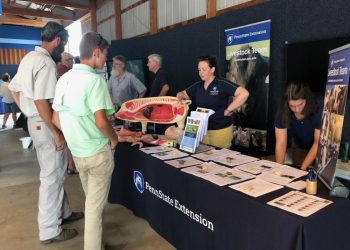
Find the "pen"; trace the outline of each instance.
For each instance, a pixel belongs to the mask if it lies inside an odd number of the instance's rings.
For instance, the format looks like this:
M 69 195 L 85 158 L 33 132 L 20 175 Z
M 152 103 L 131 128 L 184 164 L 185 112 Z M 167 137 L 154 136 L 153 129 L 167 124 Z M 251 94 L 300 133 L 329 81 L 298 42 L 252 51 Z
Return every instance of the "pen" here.
M 311 166 L 308 171 L 308 175 L 309 181 L 315 181 L 315 176 L 313 170 L 313 169 Z

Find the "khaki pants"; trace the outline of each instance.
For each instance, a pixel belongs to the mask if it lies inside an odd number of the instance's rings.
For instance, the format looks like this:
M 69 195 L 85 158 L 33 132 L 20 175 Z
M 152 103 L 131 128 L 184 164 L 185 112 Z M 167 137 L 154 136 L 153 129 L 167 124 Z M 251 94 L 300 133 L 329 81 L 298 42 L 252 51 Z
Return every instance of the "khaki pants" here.
M 56 144 L 50 131 L 46 125 L 42 120 L 40 116 L 36 116 L 28 118 L 28 129 L 33 141 L 35 147 L 40 168 L 40 176 L 39 199 L 38 205 L 39 207 L 38 216 L 39 234 L 39 238 L 41 241 L 50 239 L 60 234 L 62 230 L 61 225 L 61 220 L 70 216 L 72 212 L 69 206 L 68 200 L 64 188 L 65 173 L 67 166 L 67 157 L 66 150 L 56 151 Z
M 216 130 L 208 130 L 206 135 L 205 135 L 203 139 L 203 143 L 217 147 L 222 148 L 230 148 L 232 143 L 233 135 L 233 127 L 232 125 L 230 126 L 222 129 Z
M 106 145 L 103 149 L 103 151 L 94 156 L 81 158 L 73 156 L 76 167 L 78 170 L 82 185 L 86 196 L 85 207 L 85 219 L 84 242 L 84 250 L 98 250 L 102 249 L 102 223 L 103 225 L 102 217 L 104 208 L 106 204 L 111 181 L 111 177 L 114 167 L 114 161 L 112 152 L 109 145 Z

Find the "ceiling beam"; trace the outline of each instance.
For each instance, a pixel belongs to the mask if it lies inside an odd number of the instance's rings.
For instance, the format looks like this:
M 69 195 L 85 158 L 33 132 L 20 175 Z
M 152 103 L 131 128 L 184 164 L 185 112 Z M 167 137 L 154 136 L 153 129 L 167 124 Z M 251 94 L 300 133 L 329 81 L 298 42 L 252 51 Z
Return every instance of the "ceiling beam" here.
M 37 17 L 41 17 L 55 19 L 62 20 L 75 21 L 76 18 L 71 17 L 67 16 L 54 14 L 50 12 L 46 11 L 37 10 L 21 8 L 17 7 L 13 7 L 7 8 L 9 7 L 3 7 L 3 13 L 7 14 L 18 15 L 30 16 Z
M 63 7 L 69 7 L 75 9 L 91 10 L 90 5 L 84 5 L 72 2 L 73 1 L 59 0 L 31 0 L 27 2 L 30 2 L 40 4 L 46 4 L 58 6 Z
M 41 28 L 44 27 L 45 23 L 41 21 L 32 20 L 28 19 L 23 19 L 10 16 L 5 16 L 0 17 L 0 24 L 6 24 L 15 25 L 26 26 L 37 27 Z

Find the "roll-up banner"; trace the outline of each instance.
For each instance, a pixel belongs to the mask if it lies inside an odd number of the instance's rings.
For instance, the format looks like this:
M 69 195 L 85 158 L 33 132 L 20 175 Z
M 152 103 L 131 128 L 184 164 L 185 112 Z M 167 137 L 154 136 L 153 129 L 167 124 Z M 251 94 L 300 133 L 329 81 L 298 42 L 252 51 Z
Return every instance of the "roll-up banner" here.
M 266 148 L 266 140 L 267 120 L 268 102 L 270 51 L 270 20 L 260 22 L 225 30 L 226 42 L 226 48 L 227 78 L 238 85 L 243 86 L 248 90 L 250 94 L 246 103 L 234 117 L 235 121 L 234 141 L 233 142 L 234 145 L 248 148 L 255 148 L 265 152 Z
M 333 187 L 335 172 L 337 167 L 337 163 L 342 135 L 344 117 L 348 90 L 349 80 L 350 56 L 350 44 L 349 44 L 333 50 L 329 52 L 329 61 L 323 111 L 321 131 L 320 132 L 320 137 L 318 150 L 316 158 L 316 166 L 320 177 L 330 189 Z

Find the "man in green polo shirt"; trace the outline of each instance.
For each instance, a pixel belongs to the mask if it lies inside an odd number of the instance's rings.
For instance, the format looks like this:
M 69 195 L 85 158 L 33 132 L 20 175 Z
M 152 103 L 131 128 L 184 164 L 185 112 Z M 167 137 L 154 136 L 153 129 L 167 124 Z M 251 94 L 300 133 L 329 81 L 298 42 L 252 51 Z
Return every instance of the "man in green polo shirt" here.
M 83 35 L 80 45 L 80 54 L 81 64 L 75 64 L 72 70 L 62 76 L 57 83 L 53 107 L 55 111 L 53 119 L 56 126 L 60 127 L 71 151 L 79 174 L 86 197 L 85 210 L 85 223 L 84 246 L 85 250 L 93 250 L 102 249 L 102 214 L 105 206 L 110 185 L 111 176 L 114 166 L 113 151 L 117 144 L 117 137 L 106 116 L 114 114 L 113 107 L 105 80 L 94 70 L 103 68 L 106 60 L 108 47 L 108 42 L 95 32 L 90 32 Z

